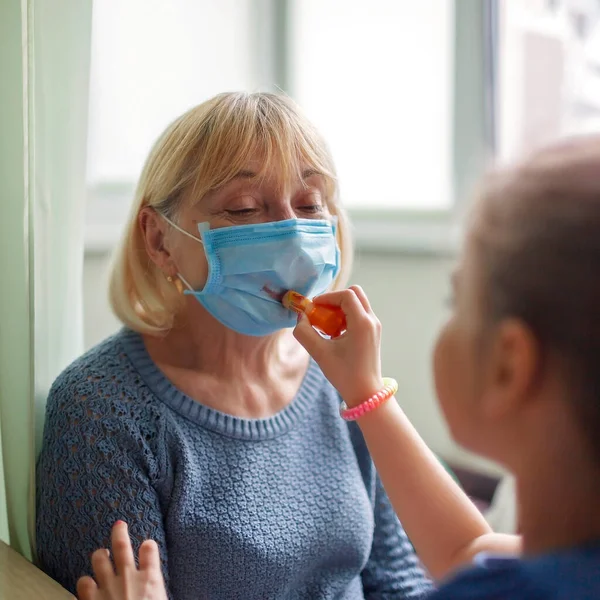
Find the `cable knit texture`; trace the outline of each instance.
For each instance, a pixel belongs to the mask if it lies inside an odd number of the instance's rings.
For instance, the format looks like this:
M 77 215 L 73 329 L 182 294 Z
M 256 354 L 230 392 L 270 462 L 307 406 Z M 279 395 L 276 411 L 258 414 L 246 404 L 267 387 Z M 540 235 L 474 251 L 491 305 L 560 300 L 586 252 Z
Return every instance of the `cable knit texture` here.
M 422 598 L 431 588 L 381 486 L 359 429 L 342 421 L 338 415 L 339 397 L 313 362 L 294 400 L 282 411 L 271 418 L 256 420 L 236 418 L 203 406 L 177 390 L 152 362 L 139 335 L 124 329 L 73 363 L 55 382 L 48 400 L 43 446 L 37 469 L 37 541 L 39 557 L 47 573 L 73 592 L 78 578 L 90 572 L 90 555 L 96 548 L 108 545 L 111 525 L 119 519 L 128 522 L 135 550 L 146 537 L 158 541 L 170 597 L 175 600 L 221 599 L 375 599 Z

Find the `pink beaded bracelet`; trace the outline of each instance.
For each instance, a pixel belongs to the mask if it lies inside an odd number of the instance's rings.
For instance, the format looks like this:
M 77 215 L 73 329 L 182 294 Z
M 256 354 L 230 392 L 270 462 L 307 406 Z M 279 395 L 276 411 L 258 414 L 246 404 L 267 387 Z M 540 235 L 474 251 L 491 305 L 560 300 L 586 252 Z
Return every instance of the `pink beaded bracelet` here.
M 397 393 L 398 389 L 398 384 L 396 380 L 391 378 L 383 378 L 384 386 L 381 390 L 362 403 L 349 409 L 347 405 L 343 400 L 340 406 L 340 416 L 347 421 L 352 421 L 356 420 L 365 414 L 374 410 Z

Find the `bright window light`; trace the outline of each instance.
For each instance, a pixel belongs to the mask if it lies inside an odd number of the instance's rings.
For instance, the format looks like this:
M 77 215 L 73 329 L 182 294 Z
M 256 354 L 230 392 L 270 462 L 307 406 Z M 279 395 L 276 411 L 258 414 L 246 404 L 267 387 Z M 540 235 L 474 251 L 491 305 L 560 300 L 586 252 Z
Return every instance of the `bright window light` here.
M 564 135 L 600 132 L 600 3 L 595 0 L 529 0 L 518 2 L 511 0 L 500 0 L 499 58 L 500 74 L 498 102 L 499 112 L 498 128 L 500 144 L 499 152 L 501 160 L 511 160 L 520 155 Z
M 252 0 L 98 0 L 93 7 L 93 35 L 89 127 L 88 180 L 91 185 L 108 182 L 136 182 L 150 147 L 166 126 L 186 110 L 220 92 L 257 88 L 253 47 Z
M 292 42 L 290 82 L 293 94 L 322 132 L 329 143 L 338 168 L 343 202 L 349 207 L 370 210 L 414 210 L 449 209 L 452 203 L 452 131 L 454 2 L 447 0 L 295 0 L 292 4 Z

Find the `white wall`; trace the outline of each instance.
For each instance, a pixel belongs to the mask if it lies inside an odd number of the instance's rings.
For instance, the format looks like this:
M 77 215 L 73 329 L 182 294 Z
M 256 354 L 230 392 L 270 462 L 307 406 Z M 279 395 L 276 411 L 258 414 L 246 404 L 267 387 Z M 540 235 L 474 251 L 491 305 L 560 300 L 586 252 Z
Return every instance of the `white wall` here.
M 382 358 L 384 374 L 395 377 L 399 383 L 398 399 L 407 414 L 431 448 L 447 459 L 484 470 L 498 472 L 497 467 L 474 457 L 457 448 L 450 439 L 434 399 L 430 369 L 430 355 L 437 331 L 448 314 L 445 301 L 449 293 L 448 281 L 453 262 L 451 258 L 434 256 L 412 256 L 398 253 L 383 255 L 358 252 L 352 281 L 364 287 L 384 327 L 383 354 Z M 84 295 L 85 309 L 84 332 L 86 347 L 90 347 L 118 329 L 119 324 L 110 311 L 107 300 L 107 274 L 110 259 L 104 254 L 87 254 L 84 268 Z

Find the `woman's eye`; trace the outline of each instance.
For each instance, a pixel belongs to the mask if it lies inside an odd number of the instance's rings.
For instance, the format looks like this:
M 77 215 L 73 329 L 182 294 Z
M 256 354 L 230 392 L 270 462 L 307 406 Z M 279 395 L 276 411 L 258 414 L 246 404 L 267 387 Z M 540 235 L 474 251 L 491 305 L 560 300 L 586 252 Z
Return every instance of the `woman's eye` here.
M 313 204 L 315 205 L 306 205 L 298 207 L 298 210 L 300 210 L 304 212 L 315 214 L 317 214 L 323 211 L 323 207 L 322 206 L 318 204 Z
M 253 214 L 258 210 L 254 208 L 243 208 L 245 209 L 229 210 L 225 211 L 230 215 L 237 216 L 249 216 Z

